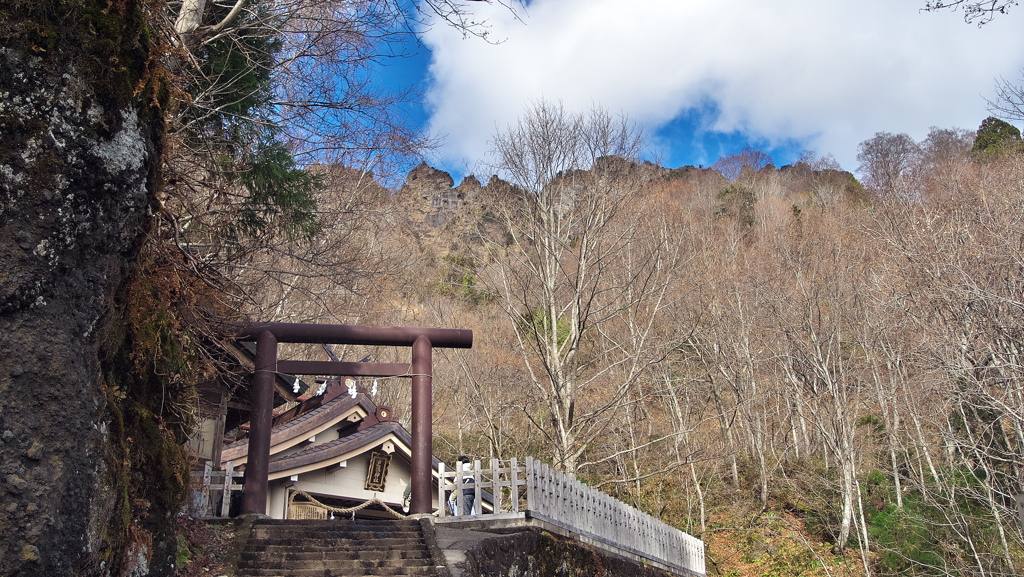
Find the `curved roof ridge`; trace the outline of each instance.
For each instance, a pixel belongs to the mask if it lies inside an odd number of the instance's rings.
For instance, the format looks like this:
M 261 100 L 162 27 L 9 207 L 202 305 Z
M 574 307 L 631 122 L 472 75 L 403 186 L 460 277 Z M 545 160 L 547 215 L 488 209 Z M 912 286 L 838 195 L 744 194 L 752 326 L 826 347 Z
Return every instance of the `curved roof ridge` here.
M 301 451 L 287 455 L 271 461 L 269 472 L 273 473 L 335 458 L 374 442 L 393 433 L 401 439 L 402 435 L 398 432 L 405 430 L 400 423 L 393 421 L 376 424 L 342 438 L 313 446 Z
M 325 422 L 329 421 L 332 415 L 346 411 L 358 405 L 362 407 L 368 414 L 376 413 L 377 405 L 363 393 L 359 393 L 355 398 L 348 395 L 341 395 L 333 399 L 311 411 L 274 428 L 271 432 L 271 446 L 275 445 L 308 431 Z M 247 447 L 249 441 L 248 437 L 225 447 L 222 453 L 222 461 L 237 459 L 240 455 L 228 458 L 228 453 L 241 453 L 241 447 Z M 315 424 L 305 427 L 299 426 L 315 420 Z

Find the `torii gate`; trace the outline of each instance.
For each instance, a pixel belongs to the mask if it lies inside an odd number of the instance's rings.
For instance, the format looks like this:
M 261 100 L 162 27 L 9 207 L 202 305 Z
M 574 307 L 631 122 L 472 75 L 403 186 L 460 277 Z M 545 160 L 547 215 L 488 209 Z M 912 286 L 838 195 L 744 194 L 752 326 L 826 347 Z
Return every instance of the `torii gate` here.
M 256 341 L 257 345 L 251 400 L 252 407 L 242 513 L 266 514 L 275 374 L 385 377 L 412 376 L 411 514 L 427 514 L 431 513 L 432 401 L 432 348 L 472 348 L 472 330 L 453 329 L 283 323 L 253 323 L 248 325 L 236 325 L 239 340 Z M 278 360 L 278 343 L 301 343 L 412 347 L 411 364 Z

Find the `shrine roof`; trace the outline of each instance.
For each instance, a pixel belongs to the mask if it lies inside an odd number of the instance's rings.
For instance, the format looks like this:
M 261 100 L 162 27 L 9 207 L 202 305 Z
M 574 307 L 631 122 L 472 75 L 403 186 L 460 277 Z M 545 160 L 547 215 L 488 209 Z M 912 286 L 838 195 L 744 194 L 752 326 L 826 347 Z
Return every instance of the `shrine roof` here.
M 338 396 L 315 409 L 275 427 L 271 433 L 271 448 L 292 439 L 306 435 L 319 428 L 341 418 L 353 408 L 359 406 L 367 414 L 375 414 L 377 407 L 368 396 L 362 393 L 358 393 L 355 398 L 348 395 Z M 248 450 L 248 437 L 225 447 L 222 453 L 222 462 L 236 460 L 246 455 Z
M 411 444 L 411 435 L 397 422 L 392 421 L 377 424 L 342 438 L 313 446 L 305 450 L 275 459 L 270 462 L 269 471 L 272 474 L 287 470 L 329 461 L 360 450 L 370 448 L 392 434 L 407 447 Z M 433 459 L 435 465 L 439 460 Z

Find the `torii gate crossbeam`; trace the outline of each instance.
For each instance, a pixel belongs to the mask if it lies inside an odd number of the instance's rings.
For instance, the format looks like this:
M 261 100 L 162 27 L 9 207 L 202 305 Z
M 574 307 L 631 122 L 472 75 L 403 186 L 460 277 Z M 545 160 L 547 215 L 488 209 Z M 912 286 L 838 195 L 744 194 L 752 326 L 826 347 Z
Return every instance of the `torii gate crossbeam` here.
M 473 337 L 472 330 L 454 329 L 287 323 L 253 323 L 248 325 L 236 325 L 239 340 L 256 341 L 257 347 L 251 399 L 252 409 L 244 490 L 243 513 L 266 514 L 274 386 L 276 373 L 360 376 L 412 376 L 411 514 L 426 514 L 431 512 L 432 398 L 432 348 L 472 348 Z M 331 362 L 319 361 L 278 361 L 278 343 L 314 343 L 325 344 L 412 347 L 411 365 L 399 364 Z

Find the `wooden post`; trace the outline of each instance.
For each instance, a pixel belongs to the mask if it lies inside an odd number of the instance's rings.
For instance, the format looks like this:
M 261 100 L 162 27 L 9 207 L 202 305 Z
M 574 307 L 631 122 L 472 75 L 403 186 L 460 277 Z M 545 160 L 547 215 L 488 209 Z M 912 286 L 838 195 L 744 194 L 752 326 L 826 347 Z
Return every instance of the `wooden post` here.
M 501 494 L 500 467 L 498 459 L 492 457 L 491 462 L 491 489 L 493 497 L 492 512 L 496 514 L 501 512 Z
M 568 505 L 573 498 L 573 487 L 567 484 L 565 479 L 560 471 L 555 471 L 558 476 L 558 485 L 555 486 L 558 493 L 559 518 L 563 519 L 568 523 L 572 523 L 573 519 L 571 510 Z
M 286 486 L 285 489 L 285 502 L 283 518 L 286 520 L 290 518 L 290 511 L 291 507 L 290 498 L 292 492 L 291 488 Z
M 447 514 L 447 500 L 445 494 L 446 477 L 445 466 L 444 462 L 440 462 L 438 466 L 438 501 L 439 505 L 438 510 L 438 514 L 439 518 L 444 518 Z
M 419 336 L 412 345 L 412 400 L 411 495 L 410 514 L 427 514 L 431 512 L 430 486 L 431 478 L 432 432 L 432 343 L 426 336 Z
M 264 331 L 258 335 L 253 382 L 252 399 L 253 408 L 250 419 L 250 428 L 245 477 L 246 477 L 243 508 L 243 513 L 267 514 L 267 504 L 271 432 L 278 347 L 278 341 L 274 334 L 269 331 Z
M 202 497 L 199 507 L 203 517 L 211 516 L 211 499 L 212 489 L 211 485 L 212 479 L 212 461 L 206 461 L 204 465 L 202 481 Z
M 551 468 L 546 464 L 542 462 L 540 471 L 543 475 L 543 483 L 544 489 L 541 493 L 542 498 L 541 509 L 543 513 L 550 516 L 553 514 L 557 515 L 557 510 L 552 501 L 552 496 L 554 484 L 551 474 Z
M 526 492 L 527 504 L 527 511 L 535 511 L 535 503 L 536 483 L 534 458 L 528 455 L 526 463 L 526 484 L 524 488 Z
M 511 493 L 512 504 L 510 510 L 514 513 L 519 513 L 519 490 L 518 463 L 517 458 L 513 457 L 510 462 Z
M 480 460 L 474 460 L 473 464 L 474 494 L 474 500 L 471 514 L 478 515 L 482 512 L 481 497 L 481 485 L 483 481 L 481 473 L 481 464 Z
M 462 467 L 458 462 L 456 465 L 456 473 L 454 479 L 455 483 L 456 501 L 455 511 L 454 515 L 459 516 L 463 515 L 463 484 L 464 484 Z
M 229 461 L 226 465 L 224 471 L 224 480 L 222 490 L 222 500 L 220 512 L 220 517 L 228 517 L 230 511 L 231 489 L 233 482 L 233 463 Z

